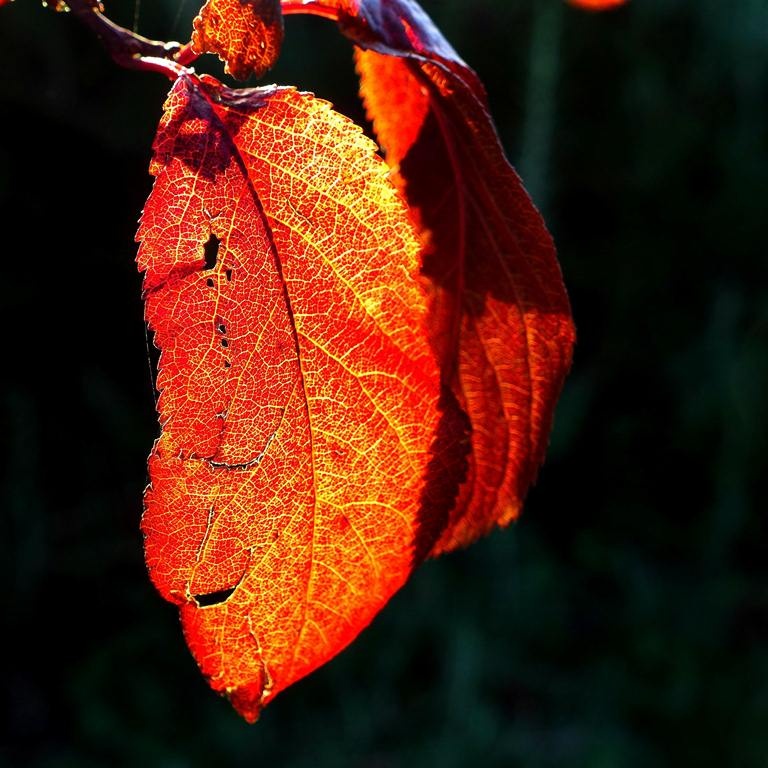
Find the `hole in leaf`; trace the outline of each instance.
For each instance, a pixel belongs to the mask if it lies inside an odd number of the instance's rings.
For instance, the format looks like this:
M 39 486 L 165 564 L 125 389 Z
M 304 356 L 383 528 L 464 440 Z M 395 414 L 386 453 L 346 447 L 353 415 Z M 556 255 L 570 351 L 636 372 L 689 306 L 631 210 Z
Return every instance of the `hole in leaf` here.
M 231 367 L 231 363 L 229 360 L 225 360 L 224 362 L 224 366 L 225 368 L 229 368 Z
M 222 334 L 226 333 L 226 328 L 224 324 L 225 323 L 219 323 L 217 326 L 217 330 Z
M 229 346 L 228 340 L 224 338 L 221 341 L 221 346 L 225 348 Z
M 205 261 L 204 268 L 208 270 L 214 269 L 217 260 L 220 242 L 220 241 L 212 232 L 204 247 L 204 257 Z
M 206 281 L 206 285 L 211 288 L 214 287 L 214 281 L 212 278 L 208 278 Z
M 193 595 L 193 599 L 195 600 L 199 607 L 207 607 L 220 604 L 226 601 L 234 592 L 237 585 L 233 586 L 233 587 L 220 590 L 211 593 L 199 595 Z
M 226 279 L 229 283 L 232 279 L 232 269 L 226 269 L 225 273 L 226 277 Z

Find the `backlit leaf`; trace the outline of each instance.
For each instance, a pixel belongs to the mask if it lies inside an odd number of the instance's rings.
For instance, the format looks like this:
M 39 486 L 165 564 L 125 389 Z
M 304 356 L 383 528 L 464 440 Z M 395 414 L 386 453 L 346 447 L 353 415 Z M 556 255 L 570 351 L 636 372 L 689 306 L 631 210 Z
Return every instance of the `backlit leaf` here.
M 344 33 L 358 45 L 357 60 L 362 95 L 388 160 L 420 226 L 424 248 L 423 273 L 430 283 L 430 338 L 441 365 L 443 378 L 465 409 L 473 426 L 470 470 L 448 524 L 432 552 L 436 554 L 466 544 L 498 523 L 504 525 L 516 516 L 545 453 L 554 407 L 570 364 L 574 335 L 569 306 L 551 238 L 543 221 L 505 157 L 488 110 L 485 92 L 475 73 L 459 57 L 416 3 L 411 0 L 283 0 L 284 13 L 312 13 L 336 20 Z
M 195 20 L 192 41 L 193 49 L 198 53 L 216 53 L 225 63 L 225 71 L 237 78 L 243 80 L 253 73 L 259 78 L 273 66 L 279 55 L 284 33 L 279 0 L 207 0 Z
M 235 91 L 190 75 L 181 77 L 171 91 L 156 138 L 152 173 L 157 177 L 140 222 L 138 264 L 143 271 L 147 318 L 161 352 L 157 382 L 162 433 L 152 452 L 143 523 L 148 567 L 160 593 L 179 607 L 187 642 L 213 689 L 228 694 L 237 710 L 251 722 L 277 693 L 336 654 L 366 626 L 431 547 L 451 505 L 461 473 L 462 423 L 444 392 L 425 328 L 427 303 L 418 279 L 418 244 L 406 210 L 372 144 L 358 128 L 313 96 L 278 87 Z

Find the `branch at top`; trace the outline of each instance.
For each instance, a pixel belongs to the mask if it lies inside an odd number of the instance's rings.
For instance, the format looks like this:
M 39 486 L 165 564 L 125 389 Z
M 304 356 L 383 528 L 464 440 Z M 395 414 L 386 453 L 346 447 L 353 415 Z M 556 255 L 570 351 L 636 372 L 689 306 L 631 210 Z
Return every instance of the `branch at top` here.
M 114 23 L 103 14 L 101 4 L 93 0 L 67 0 L 66 4 L 74 16 L 92 30 L 100 40 L 114 61 L 122 67 L 147 71 L 161 72 L 172 80 L 187 71 L 187 66 L 197 58 L 189 43 L 182 45 L 177 42 L 166 42 L 151 40 Z
M 323 17 L 334 21 L 338 21 L 339 13 L 339 9 L 331 4 L 324 3 L 317 0 L 281 0 L 281 10 L 284 15 L 299 14 L 305 14 Z

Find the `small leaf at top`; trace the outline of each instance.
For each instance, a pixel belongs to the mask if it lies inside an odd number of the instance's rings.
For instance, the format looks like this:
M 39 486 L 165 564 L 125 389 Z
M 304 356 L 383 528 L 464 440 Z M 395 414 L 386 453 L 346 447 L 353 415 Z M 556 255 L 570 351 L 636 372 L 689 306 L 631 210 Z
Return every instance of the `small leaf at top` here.
M 225 64 L 225 72 L 242 81 L 254 73 L 258 78 L 266 73 L 275 63 L 279 55 L 284 33 L 282 14 L 279 0 L 207 0 L 194 21 L 192 48 L 197 53 L 216 53 Z

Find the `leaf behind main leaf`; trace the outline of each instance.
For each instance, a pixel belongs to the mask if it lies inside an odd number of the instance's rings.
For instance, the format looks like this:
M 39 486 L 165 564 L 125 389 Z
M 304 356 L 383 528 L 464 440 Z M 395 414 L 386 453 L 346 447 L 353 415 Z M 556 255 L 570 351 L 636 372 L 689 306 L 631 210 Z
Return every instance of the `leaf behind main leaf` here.
M 362 96 L 388 160 L 420 226 L 424 246 L 423 273 L 430 283 L 430 335 L 445 381 L 468 414 L 472 427 L 470 470 L 445 532 L 432 550 L 434 555 L 466 544 L 498 524 L 504 525 L 515 517 L 544 457 L 555 405 L 571 360 L 574 332 L 569 305 L 551 237 L 503 151 L 490 116 L 484 89 L 475 73 L 460 58 L 414 0 L 282 0 L 284 12 L 310 12 L 335 19 L 345 35 L 358 45 L 357 60 Z

